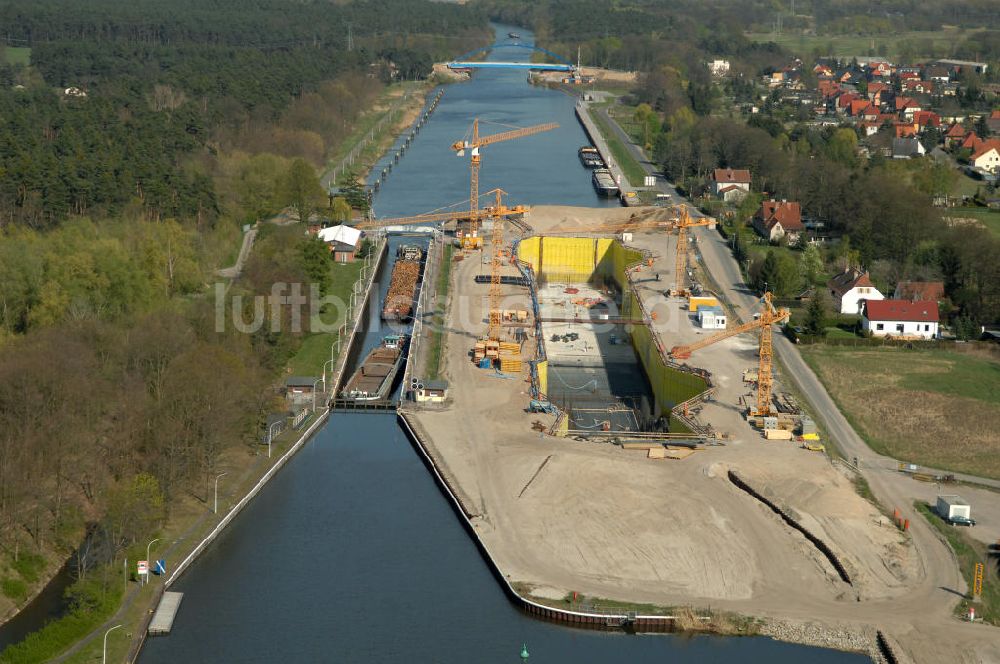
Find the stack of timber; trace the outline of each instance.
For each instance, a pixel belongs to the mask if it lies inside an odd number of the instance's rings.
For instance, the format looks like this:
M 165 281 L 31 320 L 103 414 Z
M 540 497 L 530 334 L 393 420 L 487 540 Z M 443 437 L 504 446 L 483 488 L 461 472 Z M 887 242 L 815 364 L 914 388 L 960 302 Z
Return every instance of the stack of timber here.
M 390 285 L 384 304 L 382 312 L 382 319 L 388 321 L 405 321 L 411 317 L 414 299 L 421 269 L 422 251 L 418 248 L 404 245 L 399 249 L 391 276 Z
M 499 342 L 499 359 L 501 372 L 506 373 L 520 373 L 522 368 L 521 351 L 521 347 L 519 343 Z

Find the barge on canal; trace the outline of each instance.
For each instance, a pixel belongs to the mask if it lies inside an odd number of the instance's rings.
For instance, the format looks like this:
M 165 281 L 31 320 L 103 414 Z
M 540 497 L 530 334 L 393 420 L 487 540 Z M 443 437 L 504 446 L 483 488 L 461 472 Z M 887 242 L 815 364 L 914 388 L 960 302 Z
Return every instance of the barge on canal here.
M 604 162 L 597 148 L 590 146 L 584 146 L 579 148 L 578 155 L 580 160 L 584 167 L 589 168 L 604 168 L 605 166 Z
M 341 393 L 342 400 L 357 402 L 385 401 L 390 396 L 393 384 L 403 362 L 409 335 L 386 335 L 380 344 L 371 350 L 362 363 L 348 381 Z
M 390 286 L 383 305 L 381 316 L 383 320 L 402 322 L 410 319 L 413 309 L 415 295 L 421 272 L 424 252 L 420 246 L 412 245 L 401 245 L 397 251 L 397 256 L 390 279 Z
M 609 197 L 613 197 L 619 193 L 619 188 L 614 179 L 609 169 L 603 168 L 598 168 L 593 171 L 592 178 L 593 185 L 597 193 L 602 196 Z

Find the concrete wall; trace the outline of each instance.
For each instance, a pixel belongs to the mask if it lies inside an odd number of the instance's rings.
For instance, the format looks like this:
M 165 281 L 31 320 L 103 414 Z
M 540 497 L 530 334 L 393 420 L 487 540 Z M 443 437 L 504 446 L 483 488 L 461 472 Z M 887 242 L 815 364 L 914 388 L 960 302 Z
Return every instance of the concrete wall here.
M 623 292 L 621 316 L 638 319 L 642 316 L 642 310 L 627 278 L 627 267 L 643 260 L 643 253 L 608 238 L 538 237 L 522 239 L 518 246 L 518 258 L 528 263 L 542 281 L 555 281 L 571 283 L 586 283 L 596 276 L 613 280 Z M 650 382 L 654 395 L 656 413 L 667 415 L 673 406 L 693 397 L 707 389 L 707 383 L 699 376 L 675 369 L 664 362 L 664 352 L 646 325 L 635 325 L 630 328 L 632 344 Z M 545 393 L 547 389 L 547 364 L 541 361 L 538 365 L 539 392 Z

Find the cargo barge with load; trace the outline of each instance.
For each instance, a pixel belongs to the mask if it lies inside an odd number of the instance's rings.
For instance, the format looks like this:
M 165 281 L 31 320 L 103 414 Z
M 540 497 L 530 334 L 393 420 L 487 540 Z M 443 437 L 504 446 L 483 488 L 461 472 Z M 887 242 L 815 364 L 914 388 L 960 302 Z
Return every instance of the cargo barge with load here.
M 603 168 L 599 168 L 593 171 L 592 178 L 593 185 L 597 193 L 602 196 L 608 197 L 612 197 L 618 194 L 619 189 L 609 169 Z
M 578 155 L 580 160 L 584 167 L 589 168 L 604 168 L 605 165 L 599 152 L 594 146 L 584 146 L 579 148 Z
M 403 362 L 408 335 L 386 335 L 380 344 L 371 350 L 362 363 L 348 381 L 341 393 L 341 399 L 358 402 L 385 401 L 390 396 L 392 386 Z
M 403 322 L 410 319 L 412 314 L 415 295 L 420 276 L 424 254 L 423 250 L 420 246 L 410 245 L 401 245 L 397 251 L 397 256 L 390 279 L 390 286 L 383 307 L 381 316 L 383 320 Z

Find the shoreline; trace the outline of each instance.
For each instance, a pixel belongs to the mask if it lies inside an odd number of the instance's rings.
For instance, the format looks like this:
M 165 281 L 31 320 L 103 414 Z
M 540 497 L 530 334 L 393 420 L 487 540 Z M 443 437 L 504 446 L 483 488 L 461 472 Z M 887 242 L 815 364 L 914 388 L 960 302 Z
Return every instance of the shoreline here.
M 552 606 L 519 590 L 503 572 L 487 545 L 478 534 L 473 519 L 479 516 L 461 499 L 461 493 L 447 477 L 448 473 L 438 464 L 426 431 L 421 437 L 419 424 L 410 421 L 407 411 L 402 408 L 397 411 L 397 419 L 408 439 L 453 509 L 506 596 L 520 610 L 535 618 L 578 628 L 643 633 L 703 634 L 724 637 L 754 636 L 767 637 L 783 642 L 867 655 L 874 662 L 881 662 L 874 627 L 871 634 L 860 633 L 854 629 L 834 627 L 817 622 L 798 623 L 766 617 L 748 616 L 723 612 L 718 615 L 696 615 L 697 609 L 685 608 L 686 616 L 675 610 L 670 614 L 640 614 L 628 610 L 627 604 L 616 611 L 577 611 Z M 737 627 L 740 623 L 755 626 L 752 631 Z M 693 628 L 700 620 L 705 627 Z
M 255 496 L 266 483 L 265 478 L 270 479 L 285 462 L 307 442 L 318 431 L 317 423 L 325 422 L 329 414 L 329 409 L 325 409 L 317 416 L 300 439 L 296 440 L 286 452 L 273 463 L 260 470 L 259 474 L 254 472 L 253 462 L 249 463 L 245 472 L 254 475 L 245 479 L 246 482 L 252 482 L 249 492 L 244 494 L 237 504 L 242 504 L 252 492 Z M 100 630 L 105 629 L 113 624 L 122 612 L 131 609 L 138 597 L 126 593 L 114 614 L 81 639 L 74 642 L 51 661 L 62 661 L 75 656 L 93 640 Z M 420 111 L 426 103 L 426 95 L 428 90 L 433 89 L 430 81 L 425 81 L 425 89 L 421 91 L 421 103 L 413 109 L 404 113 L 403 119 L 409 119 L 408 123 L 401 121 L 392 126 L 384 137 L 392 136 L 385 145 L 379 144 L 379 153 L 376 159 L 375 163 L 384 156 L 392 145 L 413 123 L 413 118 L 418 117 Z M 28 601 L 0 622 L 0 626 L 8 623 L 13 620 L 48 588 L 63 567 L 73 557 L 71 552 L 70 557 L 60 563 L 51 574 L 44 577 L 44 581 Z M 178 567 L 157 590 L 152 601 L 147 606 L 144 615 L 144 622 L 148 623 L 156 606 L 159 597 L 166 588 L 178 578 L 184 568 Z M 132 662 L 136 660 L 141 649 L 141 645 L 145 638 L 144 630 L 140 633 L 135 633 L 129 645 L 127 661 Z M 213 539 L 224 530 L 235 513 L 226 512 L 214 528 L 209 530 L 209 534 Z M 198 544 L 191 548 L 186 547 L 182 553 L 186 554 L 183 564 L 185 569 L 198 555 L 191 556 L 195 547 L 201 547 L 199 555 L 206 546 L 203 538 L 198 540 Z M 184 541 L 189 530 L 200 527 L 197 520 L 182 526 L 177 537 L 178 542 Z M 370 292 L 377 270 L 373 270 L 372 274 L 367 277 L 366 294 Z M 52 623 L 56 622 L 64 617 L 62 615 L 57 618 L 46 620 L 44 624 L 27 634 L 33 633 Z M 345 352 L 341 357 L 347 357 Z M 22 640 L 9 645 L 15 645 Z M 137 641 L 138 647 L 134 645 Z

